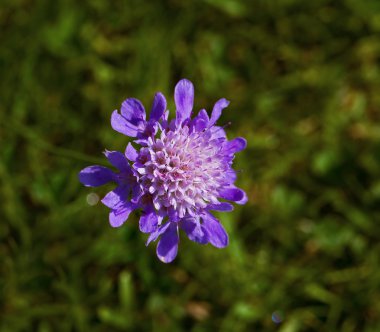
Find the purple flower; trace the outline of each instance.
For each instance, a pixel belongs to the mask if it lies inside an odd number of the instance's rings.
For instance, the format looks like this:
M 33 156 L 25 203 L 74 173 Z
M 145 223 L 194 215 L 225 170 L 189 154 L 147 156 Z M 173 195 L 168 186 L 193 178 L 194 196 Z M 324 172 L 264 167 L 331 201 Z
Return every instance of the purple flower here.
M 117 182 L 117 187 L 103 198 L 102 203 L 111 209 L 109 217 L 111 226 L 118 227 L 124 223 L 133 210 L 140 209 L 142 213 L 139 222 L 139 227 L 142 232 L 150 234 L 146 245 L 160 238 L 157 247 L 157 255 L 161 261 L 168 263 L 174 260 L 178 252 L 179 229 L 183 230 L 190 240 L 203 244 L 210 243 L 219 249 L 228 245 L 228 235 L 219 221 L 212 215 L 211 211 L 233 211 L 233 206 L 228 201 L 243 205 L 248 200 L 245 192 L 234 185 L 236 174 L 232 167 L 234 154 L 246 148 L 246 140 L 241 137 L 228 141 L 224 129 L 215 125 L 222 111 L 230 103 L 225 99 L 221 99 L 215 104 L 210 117 L 203 108 L 195 117 L 191 118 L 194 96 L 194 87 L 190 81 L 183 79 L 176 85 L 174 94 L 176 109 L 176 118 L 169 121 L 165 98 L 160 92 L 155 95 L 149 121 L 147 120 L 145 110 L 140 101 L 130 98 L 123 102 L 120 113 L 116 110 L 112 113 L 111 122 L 113 129 L 125 135 L 135 138 L 134 143 L 139 146 L 139 150 L 129 143 L 124 154 L 116 151 L 106 151 L 105 154 L 109 161 L 119 172 L 115 172 L 102 166 L 91 166 L 84 169 L 79 173 L 79 180 L 86 186 L 99 186 L 111 181 Z

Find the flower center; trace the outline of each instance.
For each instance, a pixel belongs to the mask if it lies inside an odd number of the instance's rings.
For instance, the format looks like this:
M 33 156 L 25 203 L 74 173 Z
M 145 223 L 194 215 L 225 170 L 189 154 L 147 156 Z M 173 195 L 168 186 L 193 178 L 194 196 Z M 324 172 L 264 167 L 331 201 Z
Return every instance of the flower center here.
M 208 131 L 189 133 L 189 127 L 185 126 L 174 131 L 162 131 L 159 138 L 148 140 L 148 147 L 140 150 L 139 159 L 143 161 L 144 167 L 138 170 L 142 175 L 140 179 L 143 188 L 147 188 L 152 197 L 153 204 L 157 210 L 172 208 L 177 212 L 179 217 L 183 218 L 186 214 L 195 215 L 199 210 L 204 208 L 210 203 L 217 203 L 218 190 L 223 184 L 226 174 L 226 165 L 223 161 L 222 147 L 217 139 L 213 139 Z

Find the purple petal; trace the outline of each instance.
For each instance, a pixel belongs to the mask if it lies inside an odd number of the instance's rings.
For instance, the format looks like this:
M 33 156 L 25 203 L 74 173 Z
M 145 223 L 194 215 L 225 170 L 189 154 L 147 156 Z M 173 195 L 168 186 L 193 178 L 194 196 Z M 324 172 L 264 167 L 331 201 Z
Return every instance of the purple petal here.
M 121 152 L 117 151 L 110 151 L 106 150 L 105 153 L 106 156 L 110 163 L 115 167 L 121 171 L 125 171 L 130 169 L 129 163 L 128 162 L 126 158 Z
M 231 169 L 227 171 L 226 172 L 226 179 L 230 180 L 229 181 L 229 183 L 232 183 L 236 181 L 237 177 L 237 176 L 236 172 L 232 169 Z
M 195 220 L 195 218 L 185 218 L 181 220 L 180 225 L 181 227 L 185 232 L 190 240 L 201 244 L 205 244 L 208 243 L 207 231 L 206 233 L 203 228 L 200 224 L 199 221 Z
M 111 226 L 114 227 L 120 227 L 128 218 L 130 213 L 135 209 L 135 205 L 132 204 L 128 202 L 126 202 L 122 207 L 116 210 L 112 210 L 109 215 L 109 221 Z
M 234 208 L 232 204 L 225 202 L 218 204 L 210 204 L 207 206 L 207 210 L 211 210 L 227 212 L 233 211 Z
M 153 232 L 150 235 L 146 243 L 147 247 L 148 246 L 150 242 L 154 241 L 161 235 L 166 231 L 171 224 L 170 222 L 165 223 L 167 224 L 162 225 Z
M 227 99 L 222 98 L 216 102 L 213 108 L 213 109 L 210 120 L 209 125 L 210 126 L 214 125 L 219 118 L 221 114 L 223 109 L 227 107 L 229 105 L 229 101 L 225 100 Z
M 173 222 L 177 222 L 179 219 L 178 211 L 173 208 L 174 207 L 169 207 L 167 211 L 168 216 L 169 220 Z
M 241 191 L 243 192 L 243 196 L 241 200 L 240 198 L 240 200 L 235 202 L 236 204 L 243 205 L 247 203 L 248 199 L 248 197 L 246 193 L 242 190 Z
M 115 110 L 112 114 L 111 117 L 111 125 L 114 130 L 131 137 L 136 137 L 138 132 L 138 128 L 134 125 L 128 121 Z
M 135 143 L 144 147 L 148 146 L 147 145 L 147 138 L 140 138 L 142 139 L 137 139 L 133 141 Z
M 80 171 L 79 175 L 78 173 L 79 181 L 84 185 L 90 187 L 95 187 L 103 185 L 115 179 L 115 175 L 111 170 L 107 168 L 102 166 L 94 165 L 95 166 L 90 166 Z
M 198 117 L 208 123 L 210 121 L 209 118 L 209 117 L 206 110 L 205 109 L 201 109 L 198 114 Z
M 161 237 L 159 243 L 158 243 L 156 252 L 158 257 L 161 261 L 165 263 L 169 263 L 173 261 L 177 255 L 179 238 L 178 233 L 178 228 L 177 224 L 171 223 L 166 231 Z
M 157 229 L 158 222 L 158 218 L 156 213 L 155 212 L 154 208 L 148 208 L 147 211 L 144 211 L 141 216 L 139 222 L 139 228 L 141 232 L 146 233 L 151 233 Z
M 147 122 L 144 123 L 144 125 L 143 130 L 142 130 L 139 132 L 137 137 L 145 141 L 150 137 L 154 137 L 157 132 L 157 128 L 158 128 L 156 120 L 152 120 L 152 119 Z M 135 141 L 136 143 L 138 142 L 136 141 Z
M 207 126 L 207 123 L 201 119 L 197 119 L 194 124 L 194 127 L 196 132 L 200 132 L 204 130 Z
M 140 121 L 145 121 L 146 117 L 145 111 L 144 107 L 140 101 L 134 98 L 127 98 L 122 104 L 121 109 L 121 113 L 124 118 L 131 122 L 135 125 L 138 125 Z
M 226 138 L 226 133 L 223 127 L 217 126 L 212 126 L 210 129 L 211 135 L 213 139 L 222 138 Z
M 154 99 L 151 112 L 150 117 L 151 120 L 155 120 L 157 121 L 161 118 L 165 111 L 167 106 L 166 100 L 163 94 L 159 92 L 155 95 Z
M 231 154 L 241 151 L 245 149 L 247 145 L 247 141 L 243 138 L 241 137 L 239 137 L 227 142 L 226 141 L 225 148 L 226 153 Z
M 208 213 L 204 213 L 202 216 L 204 229 L 205 229 L 208 235 L 208 239 L 210 243 L 214 246 L 218 248 L 223 248 L 227 246 L 229 241 L 228 239 L 228 235 L 225 230 L 223 226 L 221 224 L 215 217 Z
M 136 150 L 132 145 L 133 144 L 129 143 L 128 144 L 125 151 L 125 155 L 128 159 L 129 160 L 135 162 L 138 156 L 138 154 Z
M 200 132 L 201 131 L 208 127 L 209 119 L 209 118 L 205 109 L 202 109 L 194 119 L 194 123 L 193 125 L 196 131 Z
M 137 204 L 141 198 L 143 196 L 144 192 L 141 188 L 140 184 L 138 183 L 136 183 L 132 188 L 131 202 Z
M 222 189 L 219 193 L 221 198 L 228 200 L 237 202 L 242 200 L 243 199 L 245 194 L 244 191 L 238 188 L 232 187 L 228 188 L 226 188 Z
M 186 79 L 182 79 L 176 84 L 174 95 L 176 107 L 176 125 L 178 126 L 182 124 L 185 120 L 189 119 L 193 107 L 194 95 L 194 86 L 190 81 Z
M 106 195 L 101 201 L 104 205 L 112 209 L 117 209 L 125 204 L 127 197 L 129 193 L 130 189 L 128 186 L 118 186 L 118 187 L 106 194 Z

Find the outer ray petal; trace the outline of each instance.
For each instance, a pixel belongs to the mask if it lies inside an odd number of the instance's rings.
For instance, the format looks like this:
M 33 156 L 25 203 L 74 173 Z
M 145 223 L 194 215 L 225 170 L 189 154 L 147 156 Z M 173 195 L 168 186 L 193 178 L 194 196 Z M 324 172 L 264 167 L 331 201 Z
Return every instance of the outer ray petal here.
M 103 185 L 111 181 L 115 180 L 115 174 L 109 169 L 105 167 L 97 165 L 93 165 L 95 166 L 91 166 L 87 167 L 81 171 L 80 172 L 78 176 L 79 177 L 79 181 L 84 185 L 90 187 L 95 187 Z
M 109 151 L 107 150 L 106 149 L 105 154 L 110 163 L 115 167 L 121 171 L 125 171 L 130 170 L 130 166 L 126 158 L 121 152 L 117 151 Z
M 155 95 L 154 99 L 150 116 L 150 119 L 153 120 L 157 121 L 161 118 L 165 111 L 167 106 L 167 103 L 165 98 L 163 94 L 159 92 Z
M 228 200 L 237 202 L 242 200 L 243 199 L 245 194 L 244 191 L 238 188 L 234 187 L 230 187 L 222 189 L 219 193 L 221 198 Z
M 121 113 L 124 118 L 129 121 L 135 125 L 137 125 L 141 121 L 145 121 L 146 117 L 145 111 L 144 107 L 140 101 L 134 98 L 127 98 L 122 104 L 121 109 Z
M 247 145 L 247 141 L 243 138 L 242 137 L 238 137 L 230 141 L 226 142 L 225 147 L 225 152 L 229 154 L 233 154 L 237 152 L 239 152 L 245 149 Z
M 111 210 L 110 214 L 109 215 L 109 221 L 111 226 L 114 227 L 120 227 L 128 218 L 130 213 L 136 208 L 133 204 L 126 202 L 124 205 L 116 210 Z
M 243 197 L 240 200 L 235 202 L 237 204 L 242 205 L 246 204 L 248 200 L 248 196 L 247 195 L 244 191 L 240 189 L 243 193 Z
M 176 107 L 176 125 L 178 126 L 182 124 L 185 120 L 189 119 L 192 111 L 194 99 L 194 86 L 188 79 L 183 79 L 178 82 L 176 86 L 174 95 Z
M 224 228 L 221 224 L 215 217 L 208 213 L 204 213 L 202 216 L 204 229 L 207 231 L 209 242 L 214 246 L 218 248 L 223 248 L 227 246 L 229 242 L 228 235 Z
M 227 212 L 233 211 L 234 208 L 232 204 L 225 202 L 218 204 L 210 204 L 207 206 L 207 210 L 211 210 Z
M 127 160 L 133 161 L 133 162 L 137 160 L 138 154 L 138 153 L 134 147 L 133 147 L 131 143 L 128 143 L 127 147 L 125 151 L 125 156 L 129 159 Z
M 114 130 L 131 137 L 136 137 L 138 133 L 138 128 L 130 122 L 125 119 L 124 117 L 119 114 L 117 110 L 116 110 L 112 113 L 111 118 L 111 125 Z
M 149 246 L 150 242 L 157 240 L 157 238 L 163 234 L 168 228 L 171 224 L 172 223 L 168 222 L 167 223 L 161 226 L 155 230 L 155 231 L 151 233 L 146 243 L 147 246 L 148 244 Z
M 112 209 L 116 209 L 116 210 L 123 205 L 127 198 L 130 188 L 129 186 L 121 185 L 120 185 L 113 190 L 107 193 L 106 195 L 101 201 L 104 205 Z
M 139 228 L 141 232 L 146 233 L 151 233 L 157 229 L 158 223 L 158 218 L 156 212 L 153 207 L 148 207 L 142 214 L 139 221 Z
M 196 129 L 194 130 L 199 132 L 202 131 L 208 127 L 209 119 L 209 118 L 205 109 L 202 109 L 198 114 L 193 120 L 193 127 Z
M 174 223 L 170 223 L 170 225 L 166 231 L 161 237 L 159 243 L 158 243 L 156 252 L 158 257 L 161 261 L 165 263 L 169 263 L 173 261 L 177 255 L 179 238 L 178 231 L 178 226 Z
M 213 108 L 213 109 L 210 120 L 208 125 L 210 126 L 214 125 L 219 118 L 224 108 L 228 107 L 229 103 L 229 101 L 223 98 L 216 102 Z
M 183 219 L 182 219 L 180 223 L 180 227 L 184 230 L 190 240 L 201 244 L 205 244 L 208 243 L 208 238 L 207 233 L 196 218 L 188 217 Z

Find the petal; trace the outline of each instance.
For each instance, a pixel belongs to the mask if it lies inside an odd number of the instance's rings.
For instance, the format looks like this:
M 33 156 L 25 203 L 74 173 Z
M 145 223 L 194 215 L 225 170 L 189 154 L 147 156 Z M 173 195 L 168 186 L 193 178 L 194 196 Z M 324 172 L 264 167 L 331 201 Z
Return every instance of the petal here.
M 144 147 L 148 146 L 147 142 L 147 138 L 140 138 L 142 139 L 137 139 L 133 141 L 135 143 L 140 145 Z
M 201 109 L 199 112 L 198 117 L 208 123 L 210 121 L 209 118 L 209 117 L 206 110 L 205 109 Z
M 130 167 L 126 158 L 121 152 L 117 151 L 109 151 L 107 150 L 104 152 L 107 158 L 112 165 L 121 171 L 131 170 L 130 169 Z
M 111 117 L 111 125 L 114 130 L 131 137 L 136 137 L 138 132 L 138 128 L 134 125 L 128 121 L 115 110 L 112 114 Z
M 244 191 L 238 188 L 234 187 L 226 187 L 228 188 L 223 188 L 219 193 L 221 198 L 228 200 L 237 202 L 242 200 L 243 199 L 245 194 Z
M 241 200 L 240 198 L 240 200 L 235 202 L 236 204 L 243 205 L 247 203 L 248 199 L 248 197 L 246 193 L 242 190 L 241 191 L 243 192 L 243 196 Z
M 225 173 L 226 175 L 226 179 L 230 180 L 229 181 L 229 183 L 232 183 L 236 181 L 237 177 L 236 171 L 232 169 L 230 169 Z
M 157 121 L 161 118 L 165 111 L 167 106 L 167 103 L 165 98 L 163 94 L 159 92 L 155 95 L 154 99 L 151 112 L 150 117 L 151 120 L 155 120 Z
M 117 209 L 125 204 L 127 198 L 130 190 L 131 189 L 127 186 L 118 186 L 118 187 L 106 194 L 106 195 L 101 201 L 104 205 L 112 209 Z
M 215 217 L 208 213 L 204 213 L 202 216 L 204 229 L 205 229 L 208 235 L 208 239 L 210 243 L 214 246 L 218 248 L 223 248 L 227 246 L 229 241 L 228 239 L 228 235 L 225 230 L 223 226 L 221 224 Z
M 241 151 L 245 149 L 247 145 L 247 140 L 241 137 L 239 137 L 227 142 L 226 141 L 225 147 L 224 149 L 226 153 L 231 154 Z
M 202 109 L 194 119 L 194 123 L 193 125 L 196 131 L 200 132 L 201 131 L 208 127 L 209 119 L 208 115 L 205 109 Z
M 129 160 L 135 162 L 138 156 L 137 150 L 133 147 L 131 143 L 128 143 L 128 144 L 125 151 L 125 155 L 128 159 Z
M 126 202 L 123 207 L 116 210 L 112 210 L 109 215 L 109 221 L 111 226 L 114 227 L 120 227 L 128 218 L 130 213 L 135 209 L 135 205 L 132 204 L 128 202 Z
M 170 207 L 168 207 L 167 211 L 168 217 L 170 221 L 175 222 L 179 221 L 179 217 L 177 209 L 176 211 L 171 205 Z
M 207 206 L 207 210 L 211 210 L 227 212 L 233 211 L 234 208 L 232 204 L 225 202 L 218 204 L 210 204 Z
M 139 132 L 137 137 L 145 141 L 150 137 L 155 136 L 155 135 L 157 132 L 157 128 L 158 128 L 156 120 L 149 120 L 149 121 L 144 123 L 143 129 Z M 137 141 L 136 142 L 137 144 Z
M 141 198 L 143 196 L 144 192 L 141 188 L 139 183 L 136 183 L 132 188 L 131 202 L 137 204 Z
M 148 208 L 147 211 L 144 211 L 141 216 L 139 222 L 139 228 L 141 232 L 146 233 L 151 233 L 157 229 L 158 222 L 158 218 L 156 213 L 155 212 L 154 208 Z
M 213 108 L 213 109 L 210 120 L 209 125 L 210 126 L 214 125 L 219 118 L 221 114 L 223 109 L 227 107 L 229 105 L 229 101 L 223 98 L 216 102 Z
M 179 238 L 178 233 L 178 226 L 174 223 L 170 223 L 170 225 L 166 231 L 161 237 L 159 243 L 158 243 L 156 252 L 158 257 L 161 261 L 165 263 L 169 263 L 173 261 L 177 255 Z
M 146 243 L 146 245 L 149 245 L 150 242 L 154 241 L 161 235 L 166 231 L 171 224 L 170 222 L 165 223 L 167 224 L 161 225 L 158 229 L 157 227 L 156 231 L 151 233 Z
M 121 112 L 122 116 L 126 118 L 129 121 L 136 125 L 141 121 L 145 121 L 146 117 L 145 111 L 144 107 L 140 101 L 134 98 L 127 98 L 122 104 L 121 108 Z
M 180 223 L 181 228 L 184 230 L 190 240 L 201 244 L 207 244 L 208 242 L 207 232 L 205 232 L 203 227 L 200 224 L 195 218 L 188 217 L 183 219 L 182 219 Z
M 207 129 L 207 124 L 204 120 L 200 119 L 197 119 L 195 122 L 194 127 L 196 132 L 200 132 L 204 130 L 206 127 Z
M 115 175 L 111 170 L 107 168 L 102 166 L 94 165 L 95 166 L 90 166 L 80 171 L 78 175 L 79 181 L 84 185 L 90 187 L 95 187 L 103 185 L 115 179 Z
M 213 139 L 224 138 L 226 138 L 226 133 L 223 127 L 217 126 L 213 126 L 210 128 L 210 132 Z
M 185 120 L 189 119 L 193 107 L 194 95 L 194 86 L 190 81 L 186 79 L 181 79 L 177 84 L 175 88 L 174 96 L 176 108 L 176 125 L 178 126 L 182 124 Z

